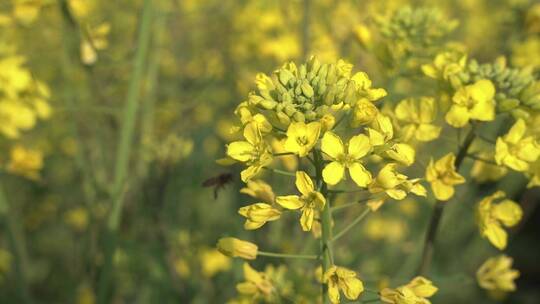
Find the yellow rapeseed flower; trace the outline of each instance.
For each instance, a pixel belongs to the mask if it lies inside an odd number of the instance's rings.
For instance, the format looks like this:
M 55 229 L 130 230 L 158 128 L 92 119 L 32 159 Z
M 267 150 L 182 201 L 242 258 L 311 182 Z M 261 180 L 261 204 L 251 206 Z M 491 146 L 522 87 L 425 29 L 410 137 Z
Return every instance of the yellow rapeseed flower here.
M 371 174 L 362 164 L 361 159 L 367 155 L 371 151 L 372 147 L 369 139 L 366 135 L 362 134 L 352 137 L 346 147 L 337 135 L 330 131 L 325 133 L 322 139 L 321 150 L 330 158 L 331 162 L 323 169 L 322 175 L 325 182 L 330 185 L 334 185 L 338 183 L 343 179 L 346 167 L 348 169 L 353 180 L 359 187 L 365 187 L 371 182 L 372 178 Z
M 254 230 L 259 228 L 263 226 L 266 222 L 270 221 L 274 221 L 280 218 L 281 211 L 275 208 L 271 205 L 266 203 L 256 203 L 251 205 L 240 208 L 238 213 L 247 219 L 243 227 L 247 230 Z
M 408 141 L 413 137 L 419 141 L 426 142 L 431 141 L 439 137 L 441 127 L 434 124 L 437 113 L 435 101 L 433 98 L 425 97 L 418 99 L 405 99 L 399 102 L 395 109 L 395 114 L 397 119 L 404 124 L 404 125 L 401 131 L 403 134 L 403 140 Z
M 259 173 L 263 167 L 271 163 L 272 159 L 272 155 L 267 144 L 264 139 L 260 130 L 255 123 L 250 123 L 245 126 L 244 133 L 244 137 L 247 141 L 237 141 L 230 143 L 227 147 L 227 155 L 233 159 L 245 163 L 249 167 L 241 172 L 241 179 L 246 182 Z
M 316 213 L 322 210 L 326 202 L 324 197 L 320 192 L 316 191 L 313 182 L 307 173 L 300 171 L 296 171 L 296 186 L 298 190 L 303 196 L 292 195 L 284 196 L 278 196 L 275 201 L 284 208 L 292 210 L 296 210 L 301 209 L 302 213 L 300 220 L 303 231 L 309 231 L 311 230 Z
M 305 157 L 311 150 L 317 142 L 320 134 L 321 128 L 321 122 L 313 122 L 306 124 L 303 122 L 294 122 L 289 125 L 287 132 L 287 139 L 285 143 L 284 147 L 286 151 L 295 153 L 301 157 Z
M 453 103 L 450 108 L 445 117 L 448 124 L 454 127 L 459 128 L 464 127 L 470 120 L 491 121 L 495 119 L 495 103 L 494 99 L 495 93 L 495 88 L 491 81 L 487 80 L 480 80 L 473 84 L 462 87 L 455 93 L 452 99 Z
M 420 276 L 415 278 L 407 284 L 394 289 L 387 288 L 383 289 L 380 293 L 381 301 L 385 303 L 398 304 L 429 304 L 431 303 L 427 298 L 431 297 L 437 292 L 438 288 L 434 286 L 431 281 L 423 277 Z
M 263 297 L 267 297 L 271 295 L 274 290 L 272 283 L 269 279 L 265 274 L 266 273 L 259 272 L 252 268 L 248 263 L 244 263 L 243 267 L 245 282 L 239 283 L 236 287 L 237 291 L 241 294 L 250 296 L 254 298 Z
M 504 255 L 500 255 L 495 257 L 490 258 L 483 263 L 476 273 L 476 277 L 479 285 L 485 289 L 494 292 L 510 292 L 516 290 L 516 286 L 514 281 L 518 278 L 520 274 L 518 270 L 512 269 L 513 258 Z
M 436 199 L 442 201 L 447 201 L 455 194 L 454 185 L 463 184 L 465 181 L 464 177 L 457 173 L 455 167 L 455 154 L 450 153 L 435 162 L 431 159 L 426 171 L 426 179 L 430 184 Z
M 358 100 L 354 106 L 352 110 L 352 116 L 351 125 L 354 127 L 358 127 L 364 125 L 370 124 L 375 120 L 379 113 L 378 108 L 370 101 L 366 98 L 361 98 L 363 99 Z
M 262 180 L 255 180 L 251 179 L 246 183 L 247 187 L 242 188 L 239 192 L 263 201 L 264 202 L 272 204 L 275 199 L 275 195 L 273 191 L 271 186 Z
M 256 244 L 246 241 L 231 237 L 220 238 L 217 244 L 217 249 L 222 253 L 227 256 L 232 257 L 237 257 L 245 259 L 252 260 L 256 258 L 258 251 L 258 247 Z
M 384 193 L 389 197 L 396 200 L 401 200 L 405 198 L 409 192 L 413 193 L 420 196 L 426 196 L 426 189 L 420 184 L 418 179 L 409 180 L 406 175 L 397 172 L 395 163 L 389 163 L 380 170 L 377 176 L 369 186 L 368 189 L 370 192 L 375 194 L 380 193 Z M 377 206 L 373 202 L 369 205 Z M 386 198 L 382 198 L 383 201 Z
M 220 272 L 228 271 L 231 267 L 231 259 L 221 253 L 217 250 L 213 249 L 208 249 L 203 251 L 200 255 L 200 260 L 202 273 L 205 277 L 210 278 L 216 274 Z
M 349 269 L 342 267 L 332 266 L 325 272 L 323 278 L 323 282 L 327 284 L 328 288 L 328 295 L 331 303 L 335 304 L 340 303 L 340 289 L 348 300 L 356 300 L 364 290 L 363 282 L 359 279 L 358 279 L 355 272 Z
M 521 219 L 523 212 L 520 206 L 513 201 L 504 198 L 506 194 L 502 191 L 498 191 L 493 194 L 482 199 L 478 204 L 476 211 L 476 215 L 477 221 L 481 235 L 486 238 L 496 247 L 501 250 L 507 247 L 507 234 L 502 226 L 511 227 L 517 224 Z M 494 205 L 494 200 L 504 199 L 495 204 Z
M 22 176 L 32 180 L 36 180 L 40 178 L 39 173 L 43 166 L 43 156 L 42 152 L 38 150 L 30 149 L 24 147 L 20 145 L 16 145 L 11 149 L 10 154 L 10 160 L 7 166 L 7 171 L 13 174 Z
M 531 163 L 537 160 L 540 155 L 540 146 L 533 136 L 526 136 L 527 128 L 525 121 L 519 118 L 506 135 L 497 139 L 495 150 L 495 161 L 500 165 L 504 165 L 514 170 L 522 172 L 528 170 Z

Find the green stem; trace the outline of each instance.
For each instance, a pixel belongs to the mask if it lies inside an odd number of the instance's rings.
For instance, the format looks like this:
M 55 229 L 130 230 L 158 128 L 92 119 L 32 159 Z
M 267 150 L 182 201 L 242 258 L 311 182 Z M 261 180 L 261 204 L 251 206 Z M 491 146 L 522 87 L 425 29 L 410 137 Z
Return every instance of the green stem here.
M 17 236 L 13 214 L 10 214 L 8 201 L 1 184 L 0 185 L 0 219 L 3 224 L 14 259 L 15 272 L 17 289 L 21 303 L 34 303 L 28 290 L 28 283 L 26 277 L 26 271 L 25 271 L 23 254 L 24 250 L 24 245 L 20 239 Z
M 98 303 L 104 304 L 108 302 L 109 291 L 112 269 L 112 260 L 114 252 L 116 248 L 117 232 L 121 218 L 121 212 L 124 200 L 125 184 L 129 166 L 136 122 L 137 113 L 139 108 L 139 99 L 141 84 L 151 36 L 152 12 L 152 0 L 145 0 L 144 3 L 137 44 L 137 49 L 134 60 L 133 70 L 129 84 L 120 133 L 120 140 L 116 158 L 115 177 L 111 193 L 112 203 L 112 209 L 109 215 L 105 237 L 105 257 L 103 269 L 99 278 Z
M 333 237 L 332 226 L 332 214 L 327 186 L 322 177 L 323 159 L 320 151 L 314 150 L 313 154 L 316 168 L 316 181 L 319 190 L 326 199 L 326 203 L 322 211 L 321 218 L 321 228 L 322 232 L 321 239 L 321 247 L 322 265 L 323 275 L 333 264 L 333 260 L 332 245 L 331 241 Z M 323 303 L 328 304 L 330 302 L 326 285 L 322 284 L 322 289 Z
M 303 259 L 319 259 L 319 256 L 315 255 L 305 255 L 289 254 L 277 253 L 261 251 L 258 251 L 257 254 L 258 256 L 262 256 L 280 258 L 284 258 Z
M 443 213 L 444 207 L 449 202 L 436 201 L 434 209 L 431 217 L 423 247 L 421 263 L 417 271 L 418 275 L 425 275 L 429 270 L 432 261 L 435 241 L 437 233 Z M 464 159 L 467 155 L 468 150 L 473 142 L 475 138 L 474 125 L 467 135 L 464 142 L 459 151 L 455 163 L 455 170 L 459 172 Z
M 337 233 L 336 234 L 332 240 L 332 242 L 334 242 L 341 238 L 343 236 L 351 229 L 359 223 L 371 212 L 371 209 L 370 208 L 366 208 L 354 221 L 349 224 L 339 232 Z
M 353 202 L 344 204 L 332 207 L 331 208 L 332 212 L 333 212 L 344 209 L 354 206 L 356 206 L 360 204 L 368 201 L 370 199 L 364 199 Z
M 479 156 L 472 154 L 467 154 L 466 157 L 479 161 L 489 164 L 494 165 L 498 165 L 495 161 L 487 159 L 485 159 Z
M 294 173 L 278 169 L 265 167 L 263 168 L 274 173 L 279 174 L 286 176 L 289 176 L 294 177 L 297 175 Z

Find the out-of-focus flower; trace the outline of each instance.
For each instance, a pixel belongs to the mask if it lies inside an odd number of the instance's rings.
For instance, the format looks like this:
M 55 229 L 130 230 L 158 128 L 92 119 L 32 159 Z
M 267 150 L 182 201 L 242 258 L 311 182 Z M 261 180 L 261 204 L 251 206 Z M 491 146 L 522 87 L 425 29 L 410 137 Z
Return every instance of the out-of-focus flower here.
M 330 158 L 331 162 L 324 168 L 322 173 L 324 181 L 330 185 L 334 185 L 338 183 L 343 179 L 346 167 L 349 169 L 349 173 L 356 184 L 361 187 L 365 187 L 371 182 L 372 178 L 370 173 L 362 164 L 361 159 L 367 155 L 371 151 L 372 147 L 369 139 L 366 135 L 362 134 L 352 137 L 346 147 L 338 136 L 332 132 L 328 131 L 324 135 L 322 139 L 321 150 Z
M 11 149 L 10 156 L 10 160 L 7 166 L 7 171 L 13 174 L 22 176 L 32 180 L 38 180 L 40 177 L 39 172 L 43 166 L 43 153 L 39 150 L 31 149 L 24 147 L 20 145 L 16 145 Z
M 459 128 L 464 127 L 470 120 L 491 121 L 495 119 L 495 104 L 494 100 L 495 92 L 495 87 L 491 81 L 483 79 L 476 82 L 474 84 L 465 86 L 459 89 L 454 95 L 452 99 L 453 103 L 450 108 L 445 117 L 448 124 L 454 127 Z
M 173 266 L 175 271 L 178 276 L 182 278 L 186 278 L 190 276 L 191 272 L 191 270 L 188 263 L 185 259 L 181 258 L 177 258 L 174 262 Z
M 471 170 L 471 175 L 476 182 L 481 183 L 494 182 L 499 180 L 506 175 L 508 171 L 506 167 L 499 166 L 482 160 L 475 161 Z M 479 157 L 488 160 L 493 159 L 493 153 L 479 153 Z
M 502 251 L 507 246 L 507 234 L 502 226 L 511 227 L 517 224 L 521 219 L 523 212 L 520 206 L 512 200 L 504 199 L 505 193 L 501 191 L 498 191 L 493 194 L 482 199 L 478 204 L 476 211 L 476 215 L 477 221 L 481 235 L 486 238 L 496 247 Z M 495 204 L 494 200 L 502 200 Z
M 259 272 L 252 268 L 248 263 L 244 263 L 243 267 L 245 282 L 237 284 L 236 288 L 239 293 L 243 295 L 247 295 L 252 297 L 255 299 L 259 297 L 269 297 L 272 293 L 274 291 L 274 287 L 271 281 L 266 277 L 265 273 Z
M 220 239 L 217 244 L 217 249 L 222 253 L 227 256 L 232 257 L 237 257 L 245 259 L 252 260 L 257 257 L 258 250 L 258 246 L 253 243 L 230 237 L 226 237 Z
M 383 289 L 380 293 L 381 297 L 381 301 L 385 303 L 398 304 L 428 304 L 432 303 L 426 298 L 429 298 L 437 292 L 438 288 L 434 286 L 431 281 L 423 277 L 420 276 L 415 278 L 407 284 L 394 289 L 387 288 Z
M 525 121 L 519 118 L 505 136 L 497 138 L 495 150 L 495 161 L 500 165 L 504 165 L 514 170 L 522 172 L 528 170 L 531 163 L 537 160 L 540 155 L 540 146 L 533 136 L 526 136 L 527 128 Z
M 227 271 L 231 268 L 231 260 L 217 250 L 213 249 L 208 249 L 210 250 L 205 250 L 201 253 L 200 257 L 200 261 L 202 269 L 202 274 L 206 277 L 210 278 L 216 275 L 217 273 Z
M 516 286 L 514 281 L 518 278 L 520 274 L 518 270 L 512 269 L 513 258 L 504 255 L 500 255 L 495 257 L 491 257 L 482 264 L 476 273 L 476 277 L 479 285 L 486 290 L 497 292 L 510 292 L 516 290 Z
M 279 160 L 288 171 L 296 171 L 299 161 L 297 156 L 295 155 L 281 155 L 275 159 Z M 274 154 L 286 153 L 285 146 L 286 138 L 281 139 L 273 138 L 271 142 L 271 144 L 272 150 Z
M 300 223 L 304 231 L 309 231 L 311 230 L 316 213 L 320 211 L 324 208 L 326 201 L 324 197 L 320 192 L 316 191 L 312 180 L 304 171 L 296 171 L 296 186 L 298 190 L 303 196 L 292 195 L 284 196 L 278 196 L 275 201 L 284 208 L 292 210 L 296 210 L 301 209 L 302 214 L 300 219 Z
M 96 296 L 94 291 L 91 286 L 87 283 L 83 283 L 77 290 L 77 295 L 76 304 L 92 304 L 96 303 Z
M 93 28 L 87 26 L 84 37 L 81 42 L 81 59 L 83 63 L 87 65 L 91 65 L 95 63 L 98 59 L 98 53 L 96 52 L 106 49 L 108 46 L 108 42 L 107 37 L 109 34 L 111 27 L 109 23 L 103 23 Z
M 22 23 L 22 24 L 27 25 L 35 21 L 38 16 L 43 5 L 43 0 L 15 0 L 14 3 L 14 8 L 13 13 L 16 19 Z
M 83 207 L 78 207 L 72 209 L 68 211 L 64 214 L 64 219 L 65 223 L 78 232 L 82 232 L 85 231 L 88 225 L 89 221 L 89 215 L 87 209 Z
M 463 184 L 465 181 L 464 177 L 457 172 L 455 168 L 455 161 L 456 157 L 453 153 L 449 153 L 435 162 L 431 159 L 426 171 L 426 180 L 431 183 L 431 187 L 436 199 L 442 201 L 447 201 L 455 194 L 454 185 Z
M 355 272 L 349 269 L 343 267 L 339 267 L 334 265 L 329 268 L 324 274 L 323 278 L 323 282 L 327 284 L 328 288 L 328 296 L 332 304 L 336 304 L 340 303 L 340 290 L 344 294 L 347 299 L 352 300 L 356 300 L 364 290 L 363 282 L 359 279 L 358 279 Z
M 406 99 L 399 102 L 395 109 L 396 118 L 404 125 L 401 131 L 403 135 L 403 141 L 409 141 L 413 136 L 416 140 L 425 142 L 434 140 L 439 137 L 441 127 L 434 124 L 437 112 L 434 98 L 424 97 L 418 99 Z

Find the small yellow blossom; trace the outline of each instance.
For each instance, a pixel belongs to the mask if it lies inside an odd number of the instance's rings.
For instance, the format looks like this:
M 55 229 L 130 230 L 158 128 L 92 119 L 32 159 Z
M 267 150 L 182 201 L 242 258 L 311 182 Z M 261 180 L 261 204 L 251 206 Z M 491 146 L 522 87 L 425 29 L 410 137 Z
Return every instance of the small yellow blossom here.
M 75 208 L 68 211 L 64 214 L 64 221 L 75 230 L 79 232 L 85 231 L 88 225 L 89 221 L 89 215 L 87 209 L 82 207 L 77 207 L 79 208 Z
M 204 250 L 201 254 L 200 259 L 202 273 L 205 277 L 210 278 L 216 275 L 217 273 L 227 271 L 231 268 L 231 259 L 221 253 L 218 250 L 212 249 L 208 250 Z
M 396 118 L 405 125 L 403 126 L 401 131 L 403 134 L 403 140 L 408 141 L 413 137 L 419 141 L 426 142 L 431 141 L 439 137 L 441 127 L 434 124 L 437 112 L 434 98 L 424 97 L 419 99 L 406 99 L 399 102 L 395 109 Z
M 237 257 L 245 259 L 252 260 L 257 257 L 258 250 L 258 246 L 255 244 L 235 238 L 230 237 L 226 237 L 220 239 L 217 244 L 217 249 L 222 253 L 227 256 L 232 257 Z
M 519 118 L 506 135 L 497 139 L 495 150 L 495 161 L 500 165 L 504 165 L 514 170 L 522 172 L 528 170 L 531 163 L 537 160 L 540 155 L 540 146 L 536 141 L 533 136 L 526 136 L 527 128 L 525 121 Z
M 365 98 L 361 98 L 363 99 L 358 100 L 354 106 L 352 112 L 352 116 L 351 125 L 354 127 L 358 127 L 364 125 L 370 124 L 375 120 L 379 113 L 378 109 L 372 102 Z
M 407 284 L 394 289 L 386 288 L 380 292 L 381 298 L 382 303 L 400 304 L 429 304 L 431 303 L 427 298 L 431 297 L 437 292 L 438 288 L 434 286 L 431 281 L 423 277 L 419 276 L 420 277 L 415 277 L 412 281 Z
M 457 173 L 455 167 L 455 156 L 452 152 L 435 162 L 431 159 L 426 171 L 426 180 L 431 183 L 431 187 L 436 199 L 442 201 L 447 201 L 455 194 L 454 185 L 463 184 L 465 181 L 464 177 Z
M 320 119 L 321 127 L 321 132 L 323 132 L 330 131 L 334 126 L 336 122 L 335 117 L 331 114 L 326 114 Z
M 369 49 L 372 45 L 372 36 L 371 32 L 367 26 L 363 24 L 359 24 L 354 27 L 353 31 L 355 35 L 355 36 L 363 47 Z
M 486 290 L 494 292 L 510 292 L 516 290 L 516 286 L 514 281 L 518 278 L 520 274 L 518 270 L 512 269 L 513 258 L 504 255 L 500 255 L 495 257 L 490 258 L 483 263 L 476 273 L 476 277 L 479 285 Z
M 346 167 L 348 169 L 353 180 L 359 187 L 365 187 L 371 182 L 372 178 L 370 173 L 362 164 L 361 159 L 367 155 L 372 149 L 369 138 L 363 134 L 352 137 L 346 147 L 337 135 L 329 131 L 324 134 L 321 147 L 322 151 L 330 158 L 331 162 L 324 168 L 322 173 L 324 181 L 330 185 L 334 185 L 338 183 L 343 179 Z
M 459 78 L 455 76 L 466 68 L 467 60 L 467 56 L 460 54 L 456 52 L 444 52 L 436 55 L 436 56 L 433 62 L 434 63 L 422 65 L 422 72 L 429 77 L 436 79 L 442 80 L 446 80 L 450 81 L 454 85 L 459 84 Z
M 491 81 L 487 80 L 480 80 L 473 84 L 462 87 L 455 93 L 452 99 L 453 103 L 450 108 L 445 117 L 448 124 L 454 127 L 459 128 L 464 127 L 472 119 L 482 121 L 491 121 L 495 119 L 495 104 L 494 100 L 495 92 L 495 88 Z
M 10 161 L 7 166 L 7 171 L 13 174 L 22 176 L 32 180 L 36 180 L 40 178 L 39 173 L 43 166 L 43 156 L 42 152 L 38 150 L 30 149 L 24 147 L 20 145 L 16 145 L 11 149 L 10 154 Z
M 303 196 L 292 195 L 286 196 L 278 196 L 275 201 L 284 208 L 292 210 L 301 209 L 302 213 L 300 220 L 303 231 L 309 231 L 311 230 L 316 213 L 320 211 L 324 208 L 326 201 L 324 197 L 320 192 L 316 191 L 312 180 L 304 171 L 296 171 L 296 186 L 298 190 Z
M 476 212 L 477 221 L 481 235 L 486 238 L 496 247 L 501 250 L 506 248 L 507 242 L 507 234 L 502 226 L 511 227 L 517 224 L 521 219 L 523 213 L 521 207 L 513 201 L 504 198 L 506 193 L 498 191 L 493 194 L 481 200 L 478 204 Z M 502 199 L 503 199 L 503 200 L 494 205 L 494 201 Z
M 87 26 L 86 33 L 81 41 L 80 53 L 81 51 L 81 60 L 84 64 L 88 65 L 92 65 L 97 61 L 98 57 L 97 51 L 105 50 L 108 46 L 108 42 L 107 37 L 110 31 L 111 27 L 109 23 L 103 23 L 93 28 Z
M 367 129 L 370 142 L 372 146 L 381 146 L 385 144 L 393 138 L 394 132 L 391 119 L 388 116 L 380 114 L 381 115 L 377 115 L 376 119 L 371 123 L 370 128 Z
M 254 230 L 259 228 L 263 226 L 266 222 L 270 221 L 274 221 L 280 218 L 282 212 L 268 204 L 264 203 L 257 203 L 251 205 L 240 208 L 238 213 L 247 219 L 243 227 L 247 230 Z
M 358 72 L 351 77 L 351 80 L 356 84 L 356 88 L 366 93 L 364 97 L 371 101 L 375 101 L 380 99 L 386 96 L 387 94 L 386 90 L 379 88 L 372 88 L 372 82 L 369 77 L 365 72 Z M 349 67 L 352 68 L 352 65 Z
M 397 161 L 406 166 L 409 166 L 413 164 L 415 160 L 416 153 L 415 149 L 411 146 L 407 144 L 403 143 L 395 143 L 390 146 L 390 148 L 384 151 L 384 155 L 392 159 Z
M 294 122 L 289 125 L 287 132 L 287 139 L 284 146 L 286 151 L 291 152 L 297 154 L 301 157 L 305 157 L 311 150 L 317 142 L 320 134 L 321 128 L 321 122 L 313 122 L 306 124 L 303 122 Z
M 246 184 L 248 185 L 240 190 L 241 194 L 242 193 L 250 196 L 254 198 L 262 200 L 264 202 L 272 204 L 275 199 L 275 195 L 273 191 L 271 186 L 262 180 L 250 180 Z
M 408 192 L 412 192 L 421 196 L 426 196 L 426 190 L 422 185 L 418 183 L 419 179 L 412 180 L 408 180 L 407 176 L 404 175 L 397 172 L 395 163 L 389 163 L 382 168 L 377 176 L 369 186 L 368 190 L 372 193 L 379 193 L 383 192 L 392 199 L 401 200 L 405 198 Z
M 342 267 L 332 266 L 325 272 L 323 278 L 323 282 L 327 284 L 328 288 L 328 295 L 331 303 L 336 304 L 340 303 L 340 289 L 348 300 L 356 300 L 364 290 L 363 282 L 359 279 L 358 279 L 355 272 L 349 269 Z
M 257 125 L 253 123 L 250 123 L 245 126 L 244 133 L 244 137 L 247 141 L 237 141 L 230 143 L 227 147 L 227 155 L 236 160 L 245 163 L 249 167 L 241 172 L 241 177 L 242 181 L 246 182 L 259 173 L 263 167 L 270 164 L 272 160 L 272 155 Z
M 14 9 L 13 13 L 16 19 L 25 25 L 27 25 L 35 21 L 38 16 L 43 5 L 43 0 L 17 0 L 14 4 Z
M 274 289 L 272 283 L 266 275 L 265 273 L 259 272 L 252 268 L 248 263 L 244 263 L 243 267 L 245 282 L 237 284 L 236 288 L 239 293 L 243 295 L 247 295 L 254 298 L 263 297 L 268 297 L 273 293 Z

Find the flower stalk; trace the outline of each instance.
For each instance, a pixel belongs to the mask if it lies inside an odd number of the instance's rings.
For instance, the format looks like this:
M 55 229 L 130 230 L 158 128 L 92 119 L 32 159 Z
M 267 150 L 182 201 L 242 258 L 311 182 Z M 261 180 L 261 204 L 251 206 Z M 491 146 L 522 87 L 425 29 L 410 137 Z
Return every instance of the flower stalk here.
M 447 202 L 437 200 L 432 214 L 430 220 L 425 240 L 423 245 L 421 262 L 417 272 L 418 275 L 424 275 L 428 272 L 432 262 L 435 240 L 445 206 Z M 458 172 L 464 160 L 468 154 L 468 151 L 476 136 L 475 135 L 474 125 L 472 125 L 471 129 L 467 135 L 459 151 L 455 161 L 455 167 Z

